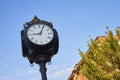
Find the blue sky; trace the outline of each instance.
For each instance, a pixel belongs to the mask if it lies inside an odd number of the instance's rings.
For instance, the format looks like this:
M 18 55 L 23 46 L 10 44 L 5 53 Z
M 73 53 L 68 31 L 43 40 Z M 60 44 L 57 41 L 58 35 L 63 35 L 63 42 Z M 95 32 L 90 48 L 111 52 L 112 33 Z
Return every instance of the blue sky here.
M 87 46 L 88 40 L 89 42 L 90 37 L 95 38 L 98 36 L 105 36 L 106 26 L 109 26 L 110 29 L 114 31 L 117 26 L 120 26 L 120 0 L 0 0 L 0 30 L 0 80 L 41 80 L 41 76 L 39 72 L 39 66 L 35 64 L 34 63 L 34 67 L 30 67 L 29 63 L 27 59 L 22 57 L 21 44 L 20 32 L 23 28 L 23 23 L 31 21 L 33 19 L 34 15 L 37 15 L 40 19 L 52 22 L 54 26 L 57 30 L 59 35 L 59 39 L 60 43 L 59 50 L 58 54 L 53 57 L 52 60 L 52 64 L 50 65 L 47 64 L 47 68 L 48 68 L 47 72 L 48 80 L 67 80 L 75 64 L 81 59 L 78 53 L 78 48 L 79 48 L 84 52 L 86 52 L 88 48 Z

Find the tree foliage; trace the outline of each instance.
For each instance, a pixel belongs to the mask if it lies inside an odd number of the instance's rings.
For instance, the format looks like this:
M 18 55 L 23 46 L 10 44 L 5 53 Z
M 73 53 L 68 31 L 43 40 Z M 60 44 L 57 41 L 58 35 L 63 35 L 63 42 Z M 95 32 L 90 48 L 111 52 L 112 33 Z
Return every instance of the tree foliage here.
M 79 53 L 82 58 L 82 65 L 81 63 L 79 70 L 80 68 L 81 73 L 85 75 L 89 80 L 120 80 L 120 30 L 118 27 L 116 30 L 116 34 L 114 35 L 112 31 L 108 29 L 107 34 L 106 32 L 106 36 L 102 36 L 102 38 L 103 38 L 101 42 L 99 42 L 96 40 L 91 39 L 89 43 L 88 44 L 89 49 L 87 53 L 83 53 L 83 52 L 79 50 Z

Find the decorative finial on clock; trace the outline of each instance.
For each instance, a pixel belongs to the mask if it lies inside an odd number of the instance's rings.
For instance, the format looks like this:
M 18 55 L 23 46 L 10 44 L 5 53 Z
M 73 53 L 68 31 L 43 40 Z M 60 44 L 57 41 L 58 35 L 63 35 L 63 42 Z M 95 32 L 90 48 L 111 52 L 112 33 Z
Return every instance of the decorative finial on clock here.
M 36 19 L 37 19 L 39 18 L 35 15 L 33 20 Z
M 32 24 L 40 22 L 40 19 L 35 15 L 32 21 L 28 22 L 25 23 L 28 25 L 32 25 Z

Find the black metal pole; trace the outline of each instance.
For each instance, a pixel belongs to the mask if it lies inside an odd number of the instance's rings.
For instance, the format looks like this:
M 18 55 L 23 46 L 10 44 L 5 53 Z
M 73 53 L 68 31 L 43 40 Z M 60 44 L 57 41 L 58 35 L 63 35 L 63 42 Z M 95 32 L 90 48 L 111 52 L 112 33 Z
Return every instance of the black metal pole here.
M 42 80 L 47 80 L 47 76 L 46 73 L 47 69 L 46 66 L 46 62 L 44 61 L 42 61 L 39 63 L 40 69 Z

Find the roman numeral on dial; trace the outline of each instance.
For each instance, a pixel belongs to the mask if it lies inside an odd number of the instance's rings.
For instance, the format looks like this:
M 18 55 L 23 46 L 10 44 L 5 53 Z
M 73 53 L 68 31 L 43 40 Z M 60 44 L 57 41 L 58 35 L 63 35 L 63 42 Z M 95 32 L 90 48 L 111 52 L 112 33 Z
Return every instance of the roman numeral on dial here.
M 53 33 L 49 33 L 47 34 L 51 34 Z
M 29 38 L 32 40 L 34 40 L 34 37 Z
M 49 39 L 53 39 L 52 38 L 48 36 L 47 38 Z

